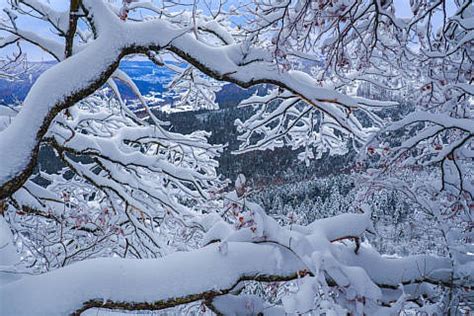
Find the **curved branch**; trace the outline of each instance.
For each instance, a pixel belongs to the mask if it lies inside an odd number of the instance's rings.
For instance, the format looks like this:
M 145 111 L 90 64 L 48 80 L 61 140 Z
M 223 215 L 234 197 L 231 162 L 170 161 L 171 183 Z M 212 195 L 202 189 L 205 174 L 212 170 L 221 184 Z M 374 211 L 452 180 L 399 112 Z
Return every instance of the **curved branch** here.
M 268 245 L 256 245 L 248 243 L 229 243 L 227 253 L 221 252 L 216 244 L 190 252 L 173 254 L 159 259 L 143 260 L 108 258 L 94 259 L 80 262 L 45 274 L 24 278 L 0 288 L 0 296 L 10 304 L 0 304 L 0 315 L 30 315 L 39 313 L 52 316 L 69 314 L 78 315 L 89 308 L 100 307 L 128 310 L 152 310 L 161 309 L 229 293 L 240 281 L 250 280 L 265 281 L 287 281 L 297 277 L 297 272 L 304 268 L 303 264 L 285 249 Z M 37 291 L 38 287 L 52 289 L 48 291 Z M 26 297 L 31 304 L 21 303 Z M 139 287 L 130 287 L 136 283 Z
M 358 105 L 357 100 L 333 90 L 317 87 L 309 75 L 298 71 L 281 73 L 273 61 L 251 63 L 247 63 L 249 59 L 260 59 L 266 53 L 256 49 L 246 53 L 240 45 L 213 47 L 202 43 L 189 34 L 187 28 L 179 29 L 167 21 L 159 20 L 137 23 L 124 23 L 115 16 L 102 1 L 84 1 L 98 27 L 99 37 L 79 53 L 56 65 L 41 75 L 28 94 L 23 105 L 23 109 L 8 128 L 0 133 L 0 160 L 2 164 L 0 170 L 0 199 L 6 198 L 19 189 L 32 173 L 38 156 L 39 144 L 57 114 L 94 92 L 103 85 L 117 68 L 120 60 L 126 55 L 141 53 L 146 54 L 149 50 L 159 51 L 165 49 L 173 52 L 206 74 L 218 80 L 232 82 L 246 88 L 261 83 L 273 84 L 288 90 L 333 118 L 341 128 L 350 132 L 360 141 L 364 140 L 366 133 L 357 120 L 347 109 Z

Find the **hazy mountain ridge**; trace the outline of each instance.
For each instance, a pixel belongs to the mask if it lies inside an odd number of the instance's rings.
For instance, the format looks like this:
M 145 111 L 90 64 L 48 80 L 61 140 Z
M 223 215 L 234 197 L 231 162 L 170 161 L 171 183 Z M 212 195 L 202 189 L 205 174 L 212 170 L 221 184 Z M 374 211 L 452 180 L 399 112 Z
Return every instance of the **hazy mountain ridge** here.
M 126 60 L 121 62 L 120 69 L 127 73 L 134 81 L 144 95 L 148 94 L 153 91 L 163 95 L 166 89 L 165 87 L 171 79 L 171 72 L 165 68 L 157 68 L 152 62 L 146 61 L 136 61 Z M 14 81 L 0 80 L 0 99 L 3 104 L 9 104 L 18 100 L 23 100 L 26 96 L 30 88 L 40 75 L 55 64 L 55 62 L 43 62 L 41 63 L 30 63 L 28 73 L 21 76 L 19 80 Z M 117 82 L 118 85 L 125 98 L 135 98 L 132 91 L 121 82 Z
M 216 110 L 204 110 L 173 113 L 169 114 L 156 110 L 156 103 L 154 108 L 157 116 L 164 120 L 170 121 L 171 129 L 183 133 L 189 133 L 195 130 L 205 130 L 211 132 L 210 142 L 216 144 L 228 144 L 220 159 L 220 167 L 219 172 L 225 176 L 232 179 L 239 173 L 243 173 L 255 181 L 255 185 L 280 184 L 297 179 L 312 179 L 316 177 L 323 177 L 343 171 L 355 156 L 354 152 L 341 156 L 332 157 L 329 165 L 326 154 L 320 159 L 311 162 L 309 167 L 296 159 L 297 153 L 286 147 L 273 150 L 260 151 L 237 155 L 231 153 L 238 148 L 237 132 L 234 122 L 236 118 L 244 119 L 250 117 L 252 108 L 237 108 L 236 104 L 253 94 L 257 88 L 247 89 L 242 89 L 232 84 L 226 84 L 216 95 L 216 100 L 220 108 Z M 127 73 L 134 81 L 144 96 L 152 94 L 158 98 L 164 99 L 168 102 L 172 102 L 172 96 L 166 92 L 166 87 L 172 79 L 172 72 L 163 67 L 158 67 L 149 61 L 141 61 L 127 60 L 121 62 L 120 69 Z M 46 63 L 35 63 L 31 65 L 32 74 L 23 76 L 21 81 L 10 82 L 0 79 L 0 99 L 5 104 L 9 104 L 23 100 L 31 87 L 40 74 L 56 63 L 48 62 Z M 40 166 L 50 171 L 58 167 L 53 154 L 50 150 L 44 149 L 45 159 L 40 159 Z M 130 89 L 121 82 L 117 82 L 124 98 L 130 100 L 136 100 L 136 97 Z

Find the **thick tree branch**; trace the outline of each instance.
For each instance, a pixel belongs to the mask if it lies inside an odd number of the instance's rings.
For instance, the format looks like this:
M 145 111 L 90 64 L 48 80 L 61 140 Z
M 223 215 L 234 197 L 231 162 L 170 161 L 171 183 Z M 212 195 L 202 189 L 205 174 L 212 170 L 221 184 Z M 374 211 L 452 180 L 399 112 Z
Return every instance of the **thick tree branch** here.
M 79 0 L 70 0 L 69 21 L 69 25 L 65 40 L 65 58 L 72 56 L 73 52 L 74 37 L 76 33 L 78 18 L 79 18 L 78 13 L 78 11 L 81 5 L 81 1 Z
M 256 245 L 248 243 L 231 243 L 225 253 L 215 244 L 191 252 L 177 253 L 160 259 L 138 260 L 111 258 L 92 259 L 73 264 L 49 273 L 24 278 L 16 282 L 0 287 L 0 296 L 10 304 L 0 304 L 0 315 L 29 315 L 38 313 L 37 306 L 42 305 L 41 313 L 49 316 L 70 314 L 77 315 L 88 308 L 99 307 L 129 310 L 160 309 L 228 293 L 238 282 L 246 280 L 269 281 L 284 281 L 296 278 L 298 271 L 304 268 L 303 264 L 283 248 L 267 245 Z M 30 304 L 20 303 L 27 297 Z M 38 288 L 45 289 L 38 292 Z
M 247 54 L 242 55 L 240 46 L 231 45 L 220 47 L 209 46 L 197 40 L 184 29 L 178 29 L 168 22 L 161 20 L 129 24 L 121 22 L 102 2 L 88 2 L 88 6 L 99 31 L 99 37 L 80 52 L 46 71 L 33 86 L 24 102 L 22 110 L 9 127 L 0 133 L 0 147 L 14 150 L 15 154 L 3 149 L 0 153 L 2 164 L 0 183 L 0 199 L 4 199 L 19 189 L 32 173 L 36 162 L 40 143 L 54 118 L 60 111 L 72 106 L 95 91 L 103 85 L 117 68 L 121 58 L 129 54 L 146 53 L 151 50 L 158 51 L 165 49 L 173 52 L 206 74 L 216 79 L 235 83 L 246 88 L 257 84 L 266 83 L 273 84 L 289 90 L 334 119 L 341 128 L 353 133 L 358 140 L 363 140 L 366 134 L 358 123 L 354 124 L 354 118 L 345 110 L 351 107 L 357 107 L 357 100 L 329 89 L 316 87 L 305 73 L 293 72 L 281 73 L 272 61 L 246 64 Z M 264 52 L 257 50 L 253 53 L 259 60 Z M 20 138 L 25 141 L 21 145 L 17 145 Z M 53 84 L 59 80 L 61 85 Z M 76 75 L 71 78 L 72 71 Z

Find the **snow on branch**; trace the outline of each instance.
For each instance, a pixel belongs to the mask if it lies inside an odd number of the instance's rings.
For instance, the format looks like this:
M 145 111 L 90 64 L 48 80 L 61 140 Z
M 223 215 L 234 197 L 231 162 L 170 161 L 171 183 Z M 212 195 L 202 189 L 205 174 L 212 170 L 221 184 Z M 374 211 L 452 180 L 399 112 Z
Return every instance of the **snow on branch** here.
M 360 141 L 366 140 L 367 132 L 349 110 L 358 106 L 358 100 L 332 90 L 319 87 L 309 75 L 299 71 L 281 73 L 272 61 L 270 56 L 260 49 L 234 44 L 216 47 L 203 43 L 190 34 L 188 27 L 178 27 L 164 20 L 155 20 L 133 23 L 124 23 L 101 1 L 94 2 L 84 1 L 90 17 L 94 21 L 98 34 L 97 38 L 83 47 L 78 53 L 54 66 L 43 74 L 33 86 L 23 104 L 22 110 L 9 127 L 0 133 L 0 147 L 13 149 L 9 151 L 1 151 L 0 158 L 5 162 L 0 168 L 1 198 L 5 198 L 20 187 L 31 173 L 37 157 L 38 145 L 57 113 L 71 106 L 96 90 L 106 82 L 116 69 L 121 58 L 129 54 L 146 53 L 150 50 L 158 51 L 165 50 L 171 51 L 206 74 L 218 80 L 236 83 L 243 87 L 264 83 L 274 84 L 293 93 L 330 117 L 341 129 L 351 133 Z M 15 139 L 25 139 L 24 143 L 18 144 Z M 57 80 L 61 80 L 61 85 L 54 84 Z M 68 76 L 74 72 L 75 76 Z
M 10 302 L 0 306 L 1 313 L 8 315 L 29 315 L 33 314 L 50 315 L 80 314 L 84 310 L 95 307 L 129 310 L 157 310 L 204 299 L 208 299 L 229 293 L 239 282 L 247 280 L 266 281 L 283 281 L 296 278 L 297 272 L 305 266 L 284 248 L 268 245 L 256 245 L 245 243 L 231 243 L 225 256 L 220 252 L 218 245 L 211 245 L 192 252 L 176 253 L 161 259 L 145 260 L 132 260 L 113 258 L 105 258 L 83 261 L 49 273 L 28 277 L 0 288 L 2 300 Z M 29 304 L 21 303 L 22 297 L 29 297 Z M 140 285 L 136 289 L 133 284 Z
M 320 273 L 326 277 L 328 286 L 337 286 L 341 292 L 341 300 L 347 300 L 346 305 L 355 297 L 368 299 L 362 309 L 367 312 L 383 311 L 377 302 L 391 302 L 395 291 L 403 284 L 407 286 L 406 293 L 410 293 L 409 284 L 426 283 L 451 287 L 459 282 L 451 279 L 450 263 L 447 259 L 424 255 L 397 259 L 385 258 L 369 247 L 363 246 L 357 254 L 347 245 L 339 241 L 330 243 L 324 233 L 319 232 L 320 225 L 326 224 L 342 232 L 337 236 L 330 232 L 332 237 L 349 236 L 362 233 L 364 225 L 351 231 L 346 223 L 367 223 L 365 215 L 347 214 L 341 217 L 328 218 L 293 231 L 278 225 L 269 217 L 260 214 L 256 230 L 245 233 L 246 229 L 237 230 L 226 238 L 197 250 L 172 254 L 161 259 L 139 260 L 105 258 L 82 261 L 54 271 L 34 276 L 25 276 L 21 279 L 1 287 L 0 294 L 10 304 L 2 304 L 1 311 L 5 314 L 28 315 L 33 312 L 48 315 L 79 314 L 85 310 L 93 307 L 128 310 L 158 310 L 199 300 L 211 302 L 215 297 L 228 294 L 242 281 L 275 282 L 287 281 L 308 275 L 304 280 L 311 280 Z M 391 290 L 390 295 L 385 298 L 380 289 Z M 21 304 L 22 297 L 28 297 L 31 304 Z M 253 211 L 259 211 L 254 205 L 250 205 Z M 139 283 L 139 288 L 130 286 Z M 461 283 L 469 287 L 469 283 Z

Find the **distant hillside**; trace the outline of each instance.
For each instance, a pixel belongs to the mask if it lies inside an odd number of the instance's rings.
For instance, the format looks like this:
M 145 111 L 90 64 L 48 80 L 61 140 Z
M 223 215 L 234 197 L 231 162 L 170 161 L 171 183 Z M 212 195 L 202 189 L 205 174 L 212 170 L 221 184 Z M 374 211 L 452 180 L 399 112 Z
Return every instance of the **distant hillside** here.
M 162 119 L 170 121 L 172 130 L 187 133 L 197 130 L 204 130 L 212 132 L 209 142 L 217 144 L 228 144 L 227 149 L 220 159 L 220 173 L 229 178 L 233 179 L 239 173 L 243 173 L 260 185 L 271 183 L 276 184 L 299 179 L 311 179 L 315 177 L 322 177 L 338 173 L 345 169 L 352 159 L 354 154 L 330 158 L 330 164 L 326 156 L 319 160 L 315 161 L 308 167 L 297 161 L 296 154 L 288 148 L 281 148 L 273 151 L 255 152 L 239 155 L 234 155 L 230 152 L 238 148 L 237 133 L 234 123 L 236 118 L 245 119 L 251 115 L 251 109 L 239 109 L 235 106 L 242 100 L 248 97 L 255 92 L 256 88 L 248 89 L 242 89 L 232 84 L 226 84 L 216 96 L 220 110 L 205 110 L 190 112 L 183 112 L 168 114 L 156 111 L 157 115 Z M 144 95 L 154 92 L 163 97 L 166 97 L 166 86 L 171 79 L 171 74 L 168 70 L 157 67 L 149 61 L 122 61 L 120 68 L 132 78 Z M 23 100 L 32 85 L 39 75 L 55 63 L 32 64 L 32 74 L 24 77 L 21 81 L 11 82 L 0 80 L 0 99 L 5 104 Z M 50 150 L 45 147 L 42 151 L 43 159 L 40 159 L 41 168 L 51 171 L 57 170 L 58 162 Z M 119 86 L 125 98 L 135 99 L 133 93 L 122 84 Z
M 127 73 L 134 81 L 144 96 L 153 93 L 160 98 L 171 100 L 166 87 L 170 82 L 172 78 L 172 73 L 167 69 L 163 67 L 158 67 L 149 61 L 141 61 L 125 60 L 120 63 L 120 69 Z M 55 62 L 46 62 L 42 63 L 30 63 L 30 71 L 26 74 L 21 76 L 20 80 L 10 81 L 0 79 L 0 104 L 11 104 L 15 102 L 22 101 L 26 96 L 31 87 L 40 75 L 49 68 L 55 64 Z M 218 93 L 218 102 L 225 106 L 233 103 L 236 93 L 242 93 L 238 88 L 234 86 L 226 89 L 225 93 Z M 124 99 L 137 99 L 133 93 L 126 85 L 119 81 L 116 81 Z M 250 96 L 250 93 L 245 94 Z
M 242 173 L 254 180 L 256 184 L 261 185 L 272 183 L 276 184 L 285 182 L 327 176 L 347 171 L 355 153 L 351 153 L 343 156 L 337 156 L 329 158 L 326 154 L 320 159 L 314 161 L 308 166 L 297 160 L 297 153 L 286 147 L 273 150 L 259 151 L 236 155 L 230 153 L 239 148 L 238 135 L 234 122 L 238 117 L 242 120 L 251 116 L 252 110 L 248 108 L 237 108 L 236 105 L 242 100 L 254 93 L 255 89 L 244 90 L 234 85 L 227 85 L 216 95 L 220 105 L 220 110 L 186 112 L 166 114 L 161 112 L 155 113 L 162 119 L 170 122 L 172 130 L 187 133 L 197 130 L 204 130 L 212 132 L 209 142 L 216 144 L 229 144 L 220 159 L 220 173 L 233 180 L 237 174 Z
M 120 69 L 129 74 L 144 95 L 152 92 L 164 93 L 166 84 L 170 82 L 171 74 L 167 69 L 156 67 L 152 62 L 146 61 L 134 61 L 126 60 L 121 62 Z M 20 101 L 25 98 L 29 90 L 40 74 L 55 64 L 55 62 L 45 62 L 43 63 L 30 63 L 30 69 L 29 73 L 23 76 L 17 81 L 0 80 L 0 102 L 4 104 L 9 104 L 18 100 Z M 118 82 L 119 87 L 125 98 L 135 98 L 132 92 L 122 83 Z

